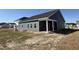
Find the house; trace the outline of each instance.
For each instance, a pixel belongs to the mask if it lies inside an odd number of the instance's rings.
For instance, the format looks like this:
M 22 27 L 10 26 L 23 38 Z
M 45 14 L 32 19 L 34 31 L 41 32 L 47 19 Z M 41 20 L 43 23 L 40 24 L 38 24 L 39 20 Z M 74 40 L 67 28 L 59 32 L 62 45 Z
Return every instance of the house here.
M 0 23 L 0 28 L 8 28 L 10 26 L 6 23 Z
M 22 31 L 26 30 L 29 31 L 27 30 L 32 31 L 38 32 L 42 31 L 46 31 L 47 32 L 60 30 L 65 28 L 65 21 L 62 15 L 60 10 L 55 10 L 51 11 L 44 13 L 36 15 L 29 17 L 23 17 L 17 20 L 18 23 L 17 28 L 19 31 Z
M 76 21 L 77 28 L 79 29 L 79 21 Z
M 65 28 L 68 29 L 77 29 L 77 27 L 76 23 L 66 23 Z
M 14 28 L 15 25 L 16 27 L 16 23 L 7 23 L 9 24 L 9 28 Z
M 0 28 L 12 28 L 17 24 L 14 23 L 0 23 Z

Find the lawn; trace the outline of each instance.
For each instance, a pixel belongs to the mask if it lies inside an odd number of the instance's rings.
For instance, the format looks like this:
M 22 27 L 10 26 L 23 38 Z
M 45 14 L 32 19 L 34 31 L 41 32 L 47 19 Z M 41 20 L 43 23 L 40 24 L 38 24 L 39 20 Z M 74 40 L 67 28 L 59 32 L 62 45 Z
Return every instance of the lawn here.
M 79 31 L 76 31 L 68 35 L 64 38 L 60 40 L 61 41 L 56 44 L 56 49 L 59 50 L 79 50 Z
M 34 33 L 24 32 L 14 31 L 10 29 L 0 29 L 0 44 L 4 47 L 6 47 L 6 44 L 9 43 L 13 42 L 17 43 L 21 43 L 20 44 L 27 39 L 32 37 L 33 35 L 32 34 Z M 32 35 L 32 36 L 31 37 L 31 35 Z
M 24 43 L 26 40 L 29 40 L 32 41 L 33 37 L 36 37 L 36 36 L 42 36 L 43 34 L 40 34 L 41 33 L 27 32 L 27 31 L 20 32 L 20 31 L 14 31 L 13 29 L 0 29 L 0 49 L 20 49 L 20 47 L 24 47 L 22 45 L 26 45 Z M 39 39 L 37 38 L 37 39 Z M 21 46 L 19 47 L 19 46 Z M 18 48 L 17 47 L 18 47 Z
M 57 40 L 55 39 L 59 37 L 57 36 L 62 36 L 57 34 L 52 34 L 40 33 L 28 32 L 26 31 L 22 32 L 18 31 L 14 31 L 11 29 L 0 29 L 0 49 L 4 50 L 7 49 L 32 49 L 30 50 L 35 49 L 46 49 L 44 50 L 49 49 L 51 49 L 51 47 L 49 48 L 48 46 L 50 45 L 48 43 L 55 41 L 53 39 Z
M 71 49 L 71 50 L 75 49 L 79 49 L 79 31 L 77 30 L 72 30 L 68 29 L 53 33 L 41 33 L 29 32 L 25 31 L 21 32 L 19 31 L 15 31 L 11 29 L 0 29 L 0 49 L 3 50 L 10 50 L 8 49 L 13 50 L 55 50 L 53 49 L 58 50 L 64 50 Z

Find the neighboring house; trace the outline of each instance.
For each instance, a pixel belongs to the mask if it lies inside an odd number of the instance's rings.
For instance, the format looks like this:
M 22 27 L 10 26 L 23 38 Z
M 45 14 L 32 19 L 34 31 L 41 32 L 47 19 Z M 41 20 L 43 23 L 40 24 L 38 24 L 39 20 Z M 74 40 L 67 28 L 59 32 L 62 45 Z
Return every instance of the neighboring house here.
M 16 23 L 7 23 L 9 24 L 9 28 L 14 28 L 15 25 L 16 27 Z
M 17 24 L 13 23 L 0 23 L 0 28 L 15 28 L 13 27 Z
M 37 15 L 33 16 L 28 18 L 29 17 L 23 17 L 17 20 L 18 23 L 17 28 L 19 31 L 22 31 L 26 30 L 29 31 L 27 30 L 32 31 L 38 32 L 43 31 L 49 32 L 47 31 L 55 31 L 60 30 L 65 28 L 65 21 L 60 11 L 61 10 L 54 10 L 52 11 L 51 11 Z
M 0 28 L 8 28 L 9 26 L 9 24 L 5 23 L 0 23 Z
M 77 29 L 77 27 L 76 23 L 66 23 L 65 28 L 70 29 Z
M 79 21 L 76 21 L 77 28 L 79 29 Z

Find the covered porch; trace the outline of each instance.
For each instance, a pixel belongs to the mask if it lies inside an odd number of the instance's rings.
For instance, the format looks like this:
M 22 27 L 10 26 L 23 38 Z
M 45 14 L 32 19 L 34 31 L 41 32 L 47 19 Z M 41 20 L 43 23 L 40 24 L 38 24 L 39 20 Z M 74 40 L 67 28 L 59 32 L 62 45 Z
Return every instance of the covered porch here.
M 56 20 L 41 20 L 43 21 L 39 21 L 39 31 L 43 31 L 50 32 L 51 31 L 52 32 L 57 30 L 57 24 Z

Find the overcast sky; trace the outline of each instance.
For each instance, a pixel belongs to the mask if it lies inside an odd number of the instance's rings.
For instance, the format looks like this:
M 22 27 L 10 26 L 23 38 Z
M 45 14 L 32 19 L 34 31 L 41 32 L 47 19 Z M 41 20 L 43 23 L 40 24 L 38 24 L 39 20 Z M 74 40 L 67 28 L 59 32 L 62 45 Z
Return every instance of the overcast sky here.
M 51 10 L 53 9 L 0 9 L 0 22 L 14 22 L 14 20 L 16 20 L 21 17 L 28 17 L 38 14 L 50 11 Z M 66 22 L 77 22 L 75 21 L 79 20 L 79 9 L 65 9 L 61 10 L 63 16 Z

